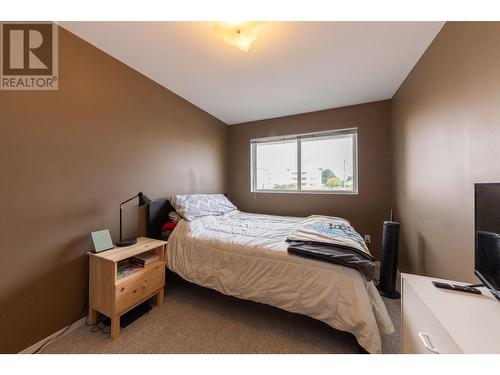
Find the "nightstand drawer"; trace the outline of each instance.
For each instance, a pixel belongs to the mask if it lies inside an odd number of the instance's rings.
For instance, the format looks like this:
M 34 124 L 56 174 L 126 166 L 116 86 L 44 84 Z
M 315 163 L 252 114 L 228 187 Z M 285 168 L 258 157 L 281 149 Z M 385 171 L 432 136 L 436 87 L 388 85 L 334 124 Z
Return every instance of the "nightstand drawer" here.
M 132 275 L 126 280 L 118 283 L 115 287 L 115 313 L 121 313 L 150 296 L 156 291 L 164 286 L 165 278 L 165 267 L 164 262 L 155 262 L 155 263 Z

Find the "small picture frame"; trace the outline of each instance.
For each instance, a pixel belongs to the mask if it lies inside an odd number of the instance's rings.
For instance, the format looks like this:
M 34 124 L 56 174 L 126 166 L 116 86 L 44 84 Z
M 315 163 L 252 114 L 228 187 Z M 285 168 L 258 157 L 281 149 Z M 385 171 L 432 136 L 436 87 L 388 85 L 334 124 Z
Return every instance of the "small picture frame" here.
M 98 253 L 104 251 L 112 249 L 114 247 L 113 244 L 110 234 L 109 230 L 105 229 L 106 230 L 94 231 L 96 232 L 91 232 L 91 235 L 94 247 L 94 253 Z

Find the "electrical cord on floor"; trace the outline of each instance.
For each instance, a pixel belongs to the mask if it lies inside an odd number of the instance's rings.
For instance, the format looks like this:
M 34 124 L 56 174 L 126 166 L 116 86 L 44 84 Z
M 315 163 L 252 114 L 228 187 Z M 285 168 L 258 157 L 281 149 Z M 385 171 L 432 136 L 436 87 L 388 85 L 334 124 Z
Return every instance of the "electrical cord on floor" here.
M 95 333 L 100 332 L 103 334 L 110 334 L 111 332 L 111 320 L 105 316 L 101 316 L 101 318 L 97 320 L 96 324 L 91 324 L 86 321 L 85 323 L 87 326 L 92 327 L 90 332 Z M 149 310 L 143 313 L 145 315 L 149 314 Z M 130 312 L 126 314 L 124 315 L 130 314 Z M 136 316 L 136 318 L 134 320 L 138 318 Z M 138 308 L 139 306 L 135 307 Z
M 79 320 L 75 321 L 69 325 L 61 332 L 55 336 L 46 341 L 39 347 L 33 352 L 33 354 L 37 354 L 41 352 L 44 348 L 58 338 L 62 336 L 69 331 L 70 328 L 74 326 L 74 324 Z M 81 311 L 79 315 L 80 318 L 85 312 L 88 307 L 88 287 L 87 287 L 84 292 L 84 303 Z M 87 318 L 84 323 L 87 324 Z
M 92 334 L 93 333 L 101 332 L 103 334 L 109 334 L 111 331 L 111 327 L 103 323 L 106 318 L 103 317 L 96 322 L 96 324 L 89 324 L 86 320 L 85 324 L 88 326 L 92 327 L 91 330 Z

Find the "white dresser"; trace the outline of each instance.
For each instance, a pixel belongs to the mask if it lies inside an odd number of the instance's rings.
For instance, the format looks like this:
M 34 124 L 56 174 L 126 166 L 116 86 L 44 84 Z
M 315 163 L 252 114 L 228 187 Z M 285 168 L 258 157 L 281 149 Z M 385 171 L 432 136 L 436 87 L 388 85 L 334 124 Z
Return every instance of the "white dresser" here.
M 493 297 L 486 288 L 479 288 L 483 295 L 477 295 L 436 288 L 430 282 L 435 280 L 457 284 L 461 283 L 451 281 L 408 274 L 402 274 L 401 352 L 406 354 L 419 353 L 439 353 L 443 354 L 458 353 L 500 353 L 500 302 Z

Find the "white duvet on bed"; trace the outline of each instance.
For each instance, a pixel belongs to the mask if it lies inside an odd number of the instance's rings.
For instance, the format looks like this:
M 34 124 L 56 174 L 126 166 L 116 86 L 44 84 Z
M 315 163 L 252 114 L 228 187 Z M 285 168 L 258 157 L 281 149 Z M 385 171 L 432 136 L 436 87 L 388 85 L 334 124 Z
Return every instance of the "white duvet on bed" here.
M 237 210 L 220 216 L 207 216 L 190 222 L 182 220 L 169 238 L 167 248 L 167 267 L 184 278 L 196 284 L 214 289 L 225 294 L 274 306 L 292 312 L 303 314 L 322 321 L 335 328 L 355 335 L 359 344 L 371 353 L 381 353 L 381 334 L 391 334 L 394 328 L 383 302 L 373 282 L 367 282 L 357 270 L 338 265 L 288 254 L 285 239 L 301 218 L 286 217 L 244 213 Z

